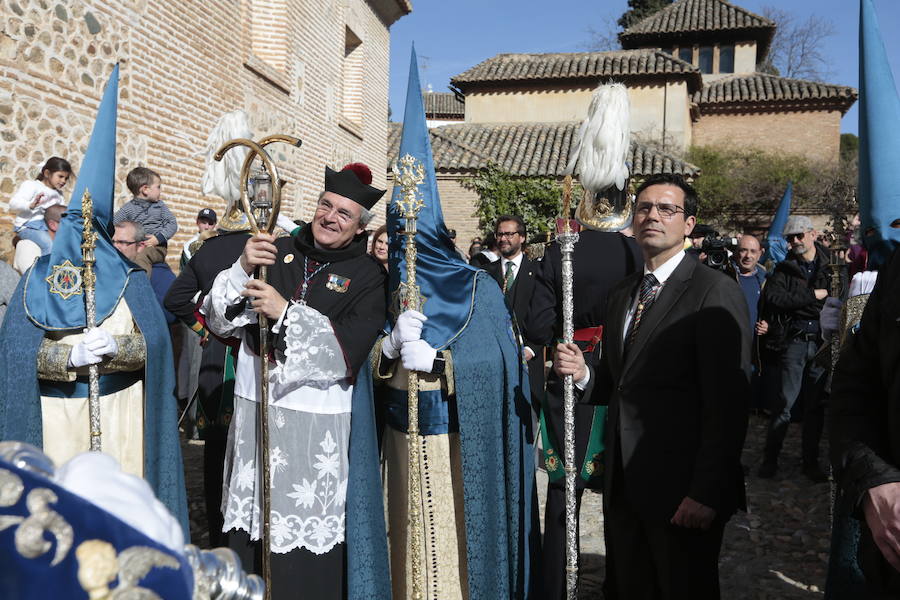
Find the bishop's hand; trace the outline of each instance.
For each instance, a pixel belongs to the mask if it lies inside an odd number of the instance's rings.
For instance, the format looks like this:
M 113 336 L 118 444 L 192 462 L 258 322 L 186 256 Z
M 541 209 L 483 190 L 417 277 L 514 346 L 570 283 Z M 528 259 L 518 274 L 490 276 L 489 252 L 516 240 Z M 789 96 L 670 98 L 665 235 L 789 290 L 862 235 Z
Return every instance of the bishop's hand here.
M 241 266 L 247 274 L 252 274 L 257 267 L 265 265 L 270 265 L 274 264 L 277 256 L 277 249 L 274 244 L 275 236 L 264 233 L 260 233 L 250 238 L 246 243 L 244 250 L 240 258 L 240 262 Z
M 241 292 L 241 296 L 251 298 L 250 303 L 254 312 L 261 314 L 274 321 L 280 319 L 287 306 L 287 302 L 274 287 L 266 283 L 256 279 L 251 279 L 245 285 L 245 289 Z

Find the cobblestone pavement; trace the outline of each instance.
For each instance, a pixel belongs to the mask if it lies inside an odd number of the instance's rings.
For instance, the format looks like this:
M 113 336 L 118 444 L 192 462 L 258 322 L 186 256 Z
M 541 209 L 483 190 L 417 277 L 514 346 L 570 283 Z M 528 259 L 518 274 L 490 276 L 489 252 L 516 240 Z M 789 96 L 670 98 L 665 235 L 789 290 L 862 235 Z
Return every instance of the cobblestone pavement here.
M 823 596 L 829 541 L 829 507 L 830 492 L 828 484 L 814 484 L 803 477 L 800 466 L 799 425 L 792 425 L 782 453 L 779 473 L 772 480 L 761 480 L 754 475 L 761 460 L 761 450 L 765 435 L 766 421 L 759 417 L 751 417 L 743 460 L 748 469 L 747 484 L 749 512 L 736 515 L 727 525 L 720 564 L 722 598 L 726 600 L 793 600 L 810 599 Z M 582 560 L 578 598 L 600 599 L 605 551 L 603 536 L 601 495 L 587 491 L 583 499 L 581 533 Z M 202 445 L 184 443 L 183 447 L 193 543 L 208 548 L 203 509 L 202 476 Z M 538 487 L 542 506 L 546 483 L 546 473 L 538 472 Z M 827 440 L 823 440 L 822 448 L 827 448 Z

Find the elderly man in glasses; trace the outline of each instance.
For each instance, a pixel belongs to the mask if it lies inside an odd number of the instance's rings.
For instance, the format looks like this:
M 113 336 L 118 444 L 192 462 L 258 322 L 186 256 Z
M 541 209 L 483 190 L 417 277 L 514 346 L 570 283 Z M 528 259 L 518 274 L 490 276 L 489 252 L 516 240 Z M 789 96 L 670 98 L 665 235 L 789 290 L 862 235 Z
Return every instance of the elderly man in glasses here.
M 240 339 L 234 382 L 234 409 L 226 449 L 222 511 L 229 545 L 240 554 L 244 565 L 258 564 L 262 554 L 260 509 L 262 501 L 257 452 L 257 408 L 260 372 L 259 313 L 267 316 L 272 346 L 269 358 L 269 438 L 271 471 L 272 591 L 275 598 L 296 596 L 300 581 L 304 596 L 320 599 L 376 597 L 378 593 L 360 587 L 387 578 L 386 561 L 384 575 L 366 574 L 386 552 L 371 394 L 371 377 L 365 370 L 369 353 L 386 319 L 386 272 L 368 252 L 366 227 L 374 215 L 370 210 L 386 191 L 373 187 L 371 170 L 355 162 L 338 171 L 325 169 L 325 189 L 319 196 L 312 221 L 295 235 L 278 238 L 262 233 L 249 238 L 239 259 L 217 276 L 201 308 L 212 334 Z M 260 266 L 268 266 L 267 283 L 257 278 Z M 370 462 L 365 462 L 360 453 L 369 451 Z M 372 550 L 368 543 L 384 545 Z
M 828 479 L 819 466 L 819 444 L 824 423 L 824 405 L 822 401 L 826 371 L 824 366 L 816 363 L 815 355 L 822 342 L 819 315 L 831 288 L 830 261 L 829 251 L 816 241 L 818 234 L 809 218 L 792 214 L 785 224 L 784 235 L 790 247 L 790 253 L 786 259 L 777 265 L 763 292 L 763 317 L 770 325 L 764 343 L 779 371 L 780 387 L 776 396 L 764 450 L 763 462 L 757 474 L 764 479 L 774 477 L 778 467 L 778 459 L 795 403 L 802 397 L 803 414 L 802 433 L 802 453 L 803 473 L 814 482 L 823 482 Z

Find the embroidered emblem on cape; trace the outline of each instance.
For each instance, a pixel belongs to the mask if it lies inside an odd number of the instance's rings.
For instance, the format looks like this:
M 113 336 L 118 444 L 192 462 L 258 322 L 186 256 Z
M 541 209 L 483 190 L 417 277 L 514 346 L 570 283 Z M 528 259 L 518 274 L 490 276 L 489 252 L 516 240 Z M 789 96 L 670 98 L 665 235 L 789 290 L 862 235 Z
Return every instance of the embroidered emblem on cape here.
M 329 274 L 326 286 L 327 289 L 340 293 L 344 293 L 348 291 L 351 281 L 350 279 L 333 274 Z
M 72 296 L 82 294 L 82 271 L 83 267 L 74 266 L 69 260 L 65 260 L 61 265 L 54 265 L 49 276 L 45 280 L 50 286 L 50 292 L 60 295 L 64 300 L 68 300 Z
M 294 254 L 287 254 L 283 259 L 283 263 L 287 264 L 291 263 L 294 259 Z

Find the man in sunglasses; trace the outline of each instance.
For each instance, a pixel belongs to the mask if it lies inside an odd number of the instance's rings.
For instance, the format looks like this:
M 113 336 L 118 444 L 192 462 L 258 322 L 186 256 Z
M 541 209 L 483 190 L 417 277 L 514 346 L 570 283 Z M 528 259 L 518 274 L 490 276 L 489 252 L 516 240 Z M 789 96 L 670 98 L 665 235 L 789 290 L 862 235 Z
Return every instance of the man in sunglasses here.
M 776 266 L 773 274 L 769 279 L 763 293 L 763 317 L 770 325 L 764 343 L 779 374 L 780 387 L 775 398 L 764 450 L 763 461 L 757 474 L 762 478 L 771 478 L 777 473 L 778 459 L 795 404 L 801 397 L 803 406 L 802 445 L 803 474 L 815 482 L 823 482 L 828 479 L 819 466 L 819 445 L 824 422 L 824 405 L 822 401 L 826 369 L 815 361 L 815 355 L 822 342 L 819 315 L 831 288 L 828 250 L 816 241 L 818 233 L 807 216 L 791 215 L 787 221 L 783 232 L 791 250 L 788 257 Z

